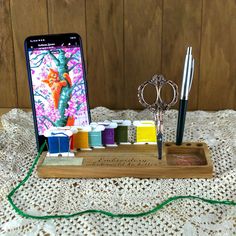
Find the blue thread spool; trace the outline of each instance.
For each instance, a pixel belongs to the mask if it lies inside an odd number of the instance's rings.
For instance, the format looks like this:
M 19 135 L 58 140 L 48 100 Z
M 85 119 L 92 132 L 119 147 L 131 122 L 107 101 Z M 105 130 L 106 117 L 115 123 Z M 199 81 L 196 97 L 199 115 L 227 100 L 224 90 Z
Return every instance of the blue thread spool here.
M 113 122 L 106 121 L 102 123 L 98 123 L 105 126 L 105 130 L 103 131 L 102 132 L 102 141 L 103 145 L 107 146 L 108 147 L 116 147 L 117 145 L 115 143 L 115 134 L 114 129 L 117 128 L 117 123 Z
M 102 125 L 98 125 L 97 123 L 93 122 L 89 125 L 91 126 L 91 130 L 88 135 L 89 137 L 89 146 L 95 148 L 104 148 L 104 146 L 102 144 L 102 131 L 106 128 Z
M 50 154 L 52 154 L 59 153 L 57 154 L 65 153 L 69 153 L 70 151 L 70 138 L 72 134 L 73 133 L 69 130 L 56 129 L 54 128 L 55 129 L 45 131 L 44 136 L 48 138 L 48 150 Z

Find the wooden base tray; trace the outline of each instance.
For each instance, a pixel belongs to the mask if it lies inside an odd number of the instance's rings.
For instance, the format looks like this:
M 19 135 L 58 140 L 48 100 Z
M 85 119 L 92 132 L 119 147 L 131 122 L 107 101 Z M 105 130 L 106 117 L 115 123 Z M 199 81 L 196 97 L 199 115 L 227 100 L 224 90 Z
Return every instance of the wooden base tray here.
M 41 155 L 37 169 L 38 176 L 44 178 L 106 178 L 127 177 L 150 178 L 212 178 L 213 174 L 213 168 L 208 148 L 205 143 L 184 143 L 180 146 L 177 146 L 173 143 L 165 143 L 163 150 L 163 160 L 157 160 L 157 149 L 156 145 L 120 145 L 117 147 L 111 147 L 103 149 L 95 149 L 91 151 L 79 151 L 75 153 L 75 157 L 46 157 L 46 151 Z

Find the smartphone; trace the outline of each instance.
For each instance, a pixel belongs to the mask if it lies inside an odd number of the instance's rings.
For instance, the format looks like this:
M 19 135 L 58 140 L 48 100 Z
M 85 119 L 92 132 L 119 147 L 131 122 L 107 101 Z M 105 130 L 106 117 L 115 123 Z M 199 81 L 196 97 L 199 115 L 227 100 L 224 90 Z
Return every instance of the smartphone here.
M 45 141 L 44 132 L 53 126 L 57 127 L 72 126 L 82 126 L 90 124 L 90 115 L 85 67 L 81 37 L 75 33 L 69 33 L 67 34 L 47 35 L 31 36 L 27 38 L 24 43 L 29 85 L 32 108 L 34 123 L 37 146 L 38 150 Z

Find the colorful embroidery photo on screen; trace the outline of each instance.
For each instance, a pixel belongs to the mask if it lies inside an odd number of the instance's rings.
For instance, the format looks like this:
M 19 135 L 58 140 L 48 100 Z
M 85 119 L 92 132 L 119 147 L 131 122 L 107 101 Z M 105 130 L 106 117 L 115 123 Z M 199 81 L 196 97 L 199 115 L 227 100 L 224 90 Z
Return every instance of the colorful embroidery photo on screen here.
M 77 126 L 89 124 L 88 115 L 88 111 L 86 93 L 86 87 L 83 76 L 83 69 L 82 65 L 81 52 L 79 47 L 73 47 L 71 48 L 37 49 L 29 52 L 29 56 L 33 86 L 33 90 L 39 135 L 43 135 L 44 131 L 53 126 L 59 127 L 76 125 Z

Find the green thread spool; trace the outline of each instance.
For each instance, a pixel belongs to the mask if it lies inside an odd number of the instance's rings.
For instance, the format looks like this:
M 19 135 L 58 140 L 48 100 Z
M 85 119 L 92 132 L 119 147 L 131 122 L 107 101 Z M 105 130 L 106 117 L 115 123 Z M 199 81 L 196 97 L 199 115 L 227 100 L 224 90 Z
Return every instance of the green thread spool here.
M 115 142 L 119 144 L 124 142 L 125 143 L 129 142 L 128 141 L 128 127 L 126 126 L 118 126 L 116 130 L 115 131 Z
M 128 136 L 129 134 L 129 126 L 131 125 L 131 121 L 129 120 L 112 120 L 112 122 L 116 122 L 118 125 L 118 126 L 115 130 L 115 142 L 118 144 L 130 144 Z

